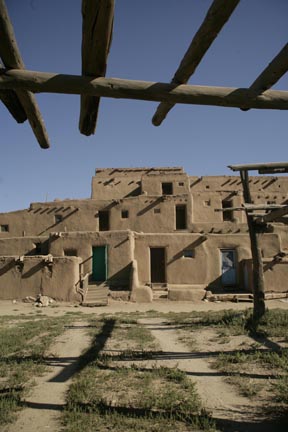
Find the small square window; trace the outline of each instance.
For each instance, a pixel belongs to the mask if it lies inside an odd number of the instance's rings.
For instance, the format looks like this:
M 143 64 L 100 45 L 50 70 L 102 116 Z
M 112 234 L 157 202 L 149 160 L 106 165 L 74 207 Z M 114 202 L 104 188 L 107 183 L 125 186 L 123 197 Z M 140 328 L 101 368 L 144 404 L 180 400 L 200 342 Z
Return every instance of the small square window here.
M 55 217 L 55 222 L 56 224 L 61 222 L 63 220 L 63 216 L 59 214 L 56 214 Z
M 160 214 L 161 213 L 161 209 L 159 208 L 155 208 L 154 210 L 154 214 Z
M 123 210 L 122 209 L 121 214 L 122 219 L 125 219 L 129 217 L 129 211 L 127 210 Z
M 1 225 L 0 226 L 0 232 L 9 232 L 9 225 L 5 224 Z
M 180 186 L 184 186 L 184 182 L 179 182 L 178 185 Z
M 186 258 L 194 258 L 195 256 L 195 251 L 192 249 L 187 249 L 183 251 L 183 257 Z
M 211 200 L 209 199 L 210 200 L 205 200 L 204 202 L 204 206 L 209 207 L 211 206 Z
M 173 193 L 173 184 L 171 183 L 162 183 L 162 195 L 172 195 Z

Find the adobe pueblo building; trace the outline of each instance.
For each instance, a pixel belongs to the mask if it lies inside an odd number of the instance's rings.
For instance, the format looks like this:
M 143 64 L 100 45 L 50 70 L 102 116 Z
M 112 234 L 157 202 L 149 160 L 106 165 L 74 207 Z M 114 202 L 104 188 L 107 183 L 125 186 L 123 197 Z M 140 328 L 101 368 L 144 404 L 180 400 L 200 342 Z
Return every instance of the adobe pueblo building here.
M 92 199 L 68 200 L 31 204 L 29 209 L 0 214 L 0 299 L 22 299 L 27 296 L 46 295 L 61 301 L 73 301 L 91 304 L 106 300 L 107 296 L 140 302 L 150 302 L 159 297 L 175 300 L 193 301 L 203 299 L 207 290 L 215 293 L 252 291 L 250 242 L 244 211 L 224 211 L 230 207 L 239 208 L 243 203 L 241 180 L 235 176 L 220 176 L 190 177 L 179 167 L 171 168 L 127 168 L 97 169 L 92 181 Z M 283 217 L 267 226 L 259 238 L 264 265 L 266 292 L 286 292 L 288 276 L 288 240 L 287 219 Z M 250 185 L 254 204 L 287 204 L 288 177 L 250 177 Z

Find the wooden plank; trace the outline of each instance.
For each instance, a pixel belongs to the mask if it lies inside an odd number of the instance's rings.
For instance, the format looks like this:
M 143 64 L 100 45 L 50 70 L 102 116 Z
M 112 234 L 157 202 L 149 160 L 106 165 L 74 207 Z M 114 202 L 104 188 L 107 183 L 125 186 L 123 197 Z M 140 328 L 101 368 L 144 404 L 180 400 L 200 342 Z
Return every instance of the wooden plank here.
M 105 76 L 108 56 L 112 38 L 114 11 L 114 0 L 82 0 L 82 15 L 83 19 L 82 30 L 82 75 L 93 77 Z M 82 94 L 81 97 L 81 106 L 79 124 L 79 129 L 81 133 L 88 136 L 95 133 L 100 98 L 96 96 L 90 96 Z
M 288 214 L 288 206 L 287 205 L 285 206 L 282 207 L 284 208 L 280 208 L 276 210 L 271 211 L 270 213 L 266 214 L 263 216 L 259 217 L 256 219 L 255 220 L 256 223 L 266 223 L 275 221 L 275 220 Z
M 196 33 L 177 70 L 171 82 L 178 85 L 181 84 L 186 84 L 195 71 L 207 51 L 224 25 L 229 19 L 234 10 L 238 4 L 240 0 L 214 0 L 206 15 L 205 19 Z M 152 119 L 152 123 L 156 126 L 160 125 L 174 105 L 162 102 L 158 107 Z
M 249 88 L 249 89 L 255 93 L 255 96 L 260 94 L 264 92 L 271 87 L 287 72 L 288 68 L 288 42 L 282 49 L 274 58 L 258 77 L 256 79 Z M 248 109 L 241 109 L 246 111 Z
M 6 68 L 24 69 L 25 67 L 18 48 L 12 24 L 9 17 L 4 0 L 0 0 L 0 33 L 1 37 L 0 52 L 0 56 Z M 42 148 L 49 148 L 49 141 L 43 120 L 34 95 L 29 91 L 18 89 L 17 88 L 16 93 L 19 100 L 26 113 L 28 120 L 39 143 Z
M 220 87 L 196 86 L 187 85 L 175 86 L 175 84 L 157 83 L 153 82 L 107 78 L 97 78 L 93 80 L 88 77 L 41 72 L 14 69 L 0 75 L 0 89 L 23 89 L 38 92 L 70 94 L 84 94 L 95 95 L 101 97 L 105 97 L 154 101 L 166 101 L 174 103 L 178 103 L 198 105 L 206 105 L 226 107 L 241 107 L 245 105 L 250 108 L 263 109 L 275 109 L 288 110 L 288 92 L 269 90 L 262 95 L 252 98 L 249 89 L 243 89 Z

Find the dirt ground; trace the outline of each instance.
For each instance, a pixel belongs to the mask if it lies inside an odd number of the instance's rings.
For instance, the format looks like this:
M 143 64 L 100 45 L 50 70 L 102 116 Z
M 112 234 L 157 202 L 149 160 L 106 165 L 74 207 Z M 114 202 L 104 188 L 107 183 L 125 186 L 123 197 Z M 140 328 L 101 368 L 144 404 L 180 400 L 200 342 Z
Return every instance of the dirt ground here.
M 24 303 L 20 301 L 14 303 L 11 301 L 0 301 L 0 316 L 5 315 L 31 314 L 37 311 L 49 316 L 61 315 L 67 312 L 80 312 L 84 314 L 96 314 L 124 312 L 145 312 L 153 310 L 165 313 L 166 312 L 214 311 L 218 311 L 227 309 L 242 310 L 253 307 L 253 302 L 206 302 L 202 301 L 196 302 L 184 302 L 162 301 L 158 301 L 151 303 L 134 303 L 130 302 L 109 300 L 108 306 L 88 307 L 82 307 L 77 304 L 65 303 L 55 303 L 48 307 L 38 308 L 29 303 Z M 279 308 L 284 309 L 288 309 L 288 298 L 283 299 L 271 300 L 266 302 L 267 309 Z
M 256 428 L 261 424 L 261 418 L 257 415 L 258 409 L 257 404 L 252 405 L 248 398 L 240 396 L 233 387 L 226 382 L 223 377 L 211 368 L 209 356 L 204 354 L 211 351 L 211 342 L 213 335 L 208 336 L 200 333 L 196 336 L 201 346 L 201 352 L 192 351 L 179 341 L 177 328 L 172 326 L 168 329 L 163 319 L 140 319 L 140 324 L 147 326 L 160 344 L 162 350 L 165 355 L 157 361 L 157 366 L 176 367 L 185 371 L 196 382 L 197 388 L 206 409 L 212 413 L 213 417 L 227 424 L 226 431 L 259 431 L 271 429 Z M 61 411 L 65 403 L 65 394 L 71 382 L 71 377 L 77 366 L 77 361 L 82 352 L 89 347 L 90 340 L 84 321 L 77 322 L 75 317 L 75 323 L 63 335 L 59 337 L 49 351 L 49 371 L 42 376 L 36 379 L 36 384 L 25 400 L 26 407 L 22 410 L 16 423 L 3 430 L 7 432 L 35 432 L 39 430 L 58 432 L 62 430 L 59 421 Z M 217 311 L 225 309 L 242 310 L 252 307 L 252 303 L 208 303 L 202 302 L 196 303 L 163 301 L 146 304 L 142 304 L 114 301 L 110 302 L 108 306 L 91 308 L 68 304 L 57 304 L 44 308 L 39 309 L 31 304 L 19 302 L 3 301 L 0 304 L 0 315 L 34 315 L 40 313 L 49 316 L 59 316 L 69 312 L 81 312 L 85 314 L 96 314 L 155 310 L 161 312 Z M 269 309 L 275 308 L 288 309 L 288 300 L 271 300 L 266 303 Z

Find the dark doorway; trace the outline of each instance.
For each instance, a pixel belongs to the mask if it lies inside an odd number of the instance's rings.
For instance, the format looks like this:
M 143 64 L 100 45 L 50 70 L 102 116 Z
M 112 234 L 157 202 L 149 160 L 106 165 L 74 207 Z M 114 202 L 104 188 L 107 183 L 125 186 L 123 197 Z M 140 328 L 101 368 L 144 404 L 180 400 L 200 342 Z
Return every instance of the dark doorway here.
M 233 221 L 233 211 L 226 211 L 224 210 L 233 207 L 233 202 L 230 200 L 224 200 L 222 201 L 223 217 L 223 221 Z
M 176 230 L 186 229 L 187 227 L 186 205 L 176 205 Z
M 105 281 L 107 278 L 107 247 L 105 246 L 99 246 L 97 247 L 93 247 L 92 254 L 92 276 L 94 281 Z
M 109 211 L 99 211 L 99 231 L 109 231 L 110 227 L 109 218 Z
M 150 249 L 150 265 L 151 279 L 151 283 L 166 283 L 166 259 L 165 248 L 155 247 L 151 248 Z

